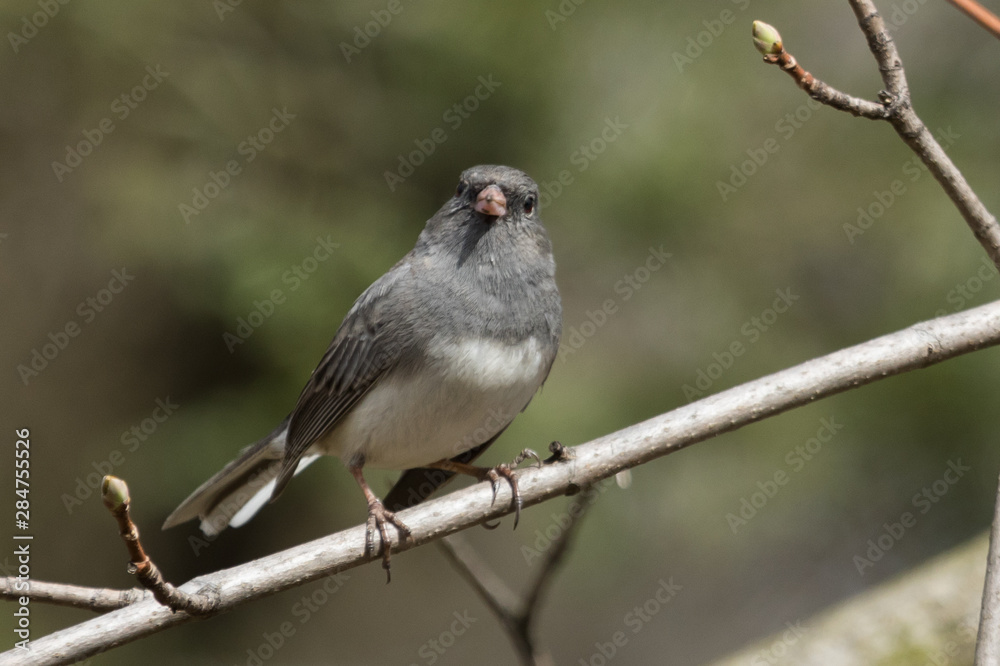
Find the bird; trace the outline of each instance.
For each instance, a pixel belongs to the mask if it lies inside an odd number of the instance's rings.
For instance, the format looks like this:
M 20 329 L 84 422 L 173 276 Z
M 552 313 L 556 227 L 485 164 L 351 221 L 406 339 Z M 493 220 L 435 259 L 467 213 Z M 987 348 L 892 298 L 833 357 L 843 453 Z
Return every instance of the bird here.
M 509 166 L 481 165 L 463 171 L 453 196 L 427 221 L 412 250 L 363 292 L 353 304 L 301 392 L 291 413 L 268 435 L 244 448 L 234 460 L 200 486 L 167 517 L 163 530 L 198 517 L 203 534 L 216 537 L 226 526 L 242 526 L 268 502 L 277 499 L 292 478 L 324 454 L 342 460 L 364 495 L 368 511 L 365 552 L 375 557 L 374 534 L 380 537 L 383 568 L 389 577 L 391 552 L 388 525 L 394 526 L 401 541 L 412 538 L 409 528 L 395 514 L 422 501 L 457 473 L 492 482 L 495 501 L 500 480 L 510 483 L 516 521 L 522 504 L 513 468 L 535 453 L 526 449 L 511 463 L 488 468 L 471 465 L 528 405 L 548 377 L 559 348 L 562 325 L 562 309 L 551 242 L 539 217 L 539 187 L 529 175 Z M 404 471 L 383 501 L 379 499 L 365 480 L 365 467 Z

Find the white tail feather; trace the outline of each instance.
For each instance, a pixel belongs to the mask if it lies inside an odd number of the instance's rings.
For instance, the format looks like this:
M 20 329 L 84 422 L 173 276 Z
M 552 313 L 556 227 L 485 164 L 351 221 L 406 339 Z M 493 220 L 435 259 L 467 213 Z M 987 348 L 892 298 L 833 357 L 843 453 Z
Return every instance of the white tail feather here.
M 269 482 L 256 492 L 254 496 L 243 506 L 235 514 L 229 522 L 230 527 L 240 527 L 248 521 L 270 500 L 276 481 L 273 477 Z M 302 457 L 299 461 L 293 476 L 297 476 L 310 464 L 320 457 L 320 454 L 309 454 Z M 205 519 L 200 526 L 202 531 L 207 535 L 214 530 Z

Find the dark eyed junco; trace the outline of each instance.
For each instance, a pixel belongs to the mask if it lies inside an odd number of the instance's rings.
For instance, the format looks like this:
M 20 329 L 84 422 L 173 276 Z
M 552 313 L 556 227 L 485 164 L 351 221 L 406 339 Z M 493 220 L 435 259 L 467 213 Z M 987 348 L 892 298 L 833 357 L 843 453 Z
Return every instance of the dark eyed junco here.
M 203 484 L 165 520 L 164 529 L 198 517 L 205 535 L 215 535 L 228 525 L 239 526 L 251 518 L 267 501 L 277 498 L 292 477 L 321 455 L 337 456 L 345 463 L 366 496 L 369 516 L 366 549 L 374 553 L 373 536 L 377 528 L 383 545 L 383 566 L 389 570 L 388 522 L 406 539 L 410 531 L 392 512 L 420 502 L 456 472 L 497 484 L 502 477 L 510 482 L 519 509 L 516 480 L 507 464 L 490 469 L 470 465 L 528 404 L 546 378 L 556 356 L 561 332 L 561 308 L 551 244 L 538 215 L 538 185 L 522 171 L 504 166 L 477 166 L 463 172 L 453 197 L 427 222 L 413 250 L 368 288 L 353 305 L 302 392 L 292 413 L 269 435 L 244 449 L 240 456 Z M 406 470 L 382 503 L 370 489 L 361 471 L 365 467 Z

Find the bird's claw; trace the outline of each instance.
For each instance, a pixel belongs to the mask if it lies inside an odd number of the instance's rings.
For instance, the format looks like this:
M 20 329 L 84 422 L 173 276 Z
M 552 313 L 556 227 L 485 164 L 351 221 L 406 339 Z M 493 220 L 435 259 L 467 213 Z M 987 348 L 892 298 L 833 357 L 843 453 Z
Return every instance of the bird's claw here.
M 519 522 L 520 513 L 523 502 L 520 494 L 516 476 L 510 464 L 503 463 L 486 471 L 486 477 L 490 480 L 493 493 L 493 503 L 495 503 L 500 485 L 501 477 L 510 484 L 515 511 L 514 528 L 515 530 Z M 515 459 L 514 465 L 518 464 L 523 458 L 521 460 Z
M 379 500 L 369 504 L 368 511 L 369 515 L 366 526 L 366 534 L 365 551 L 366 555 L 374 555 L 376 552 L 374 544 L 374 535 L 377 529 L 382 546 L 382 566 L 387 575 L 387 584 L 391 581 L 390 563 L 391 555 L 391 549 L 387 525 L 391 523 L 397 530 L 401 542 L 412 538 L 411 531 L 392 511 L 387 510 Z
M 529 448 L 525 448 L 516 456 L 510 464 L 511 467 L 516 468 L 521 463 L 529 458 L 535 461 L 535 467 L 538 468 L 542 467 L 542 460 L 536 452 Z
M 542 466 L 542 460 L 533 450 L 525 448 L 509 463 L 502 463 L 492 468 L 479 468 L 481 472 L 480 480 L 489 480 L 492 488 L 492 504 L 496 502 L 500 486 L 501 479 L 505 479 L 511 488 L 515 517 L 513 526 L 515 530 L 519 522 L 520 514 L 523 503 L 514 469 L 527 459 L 534 459 L 537 468 Z M 484 527 L 491 530 L 496 528 L 500 522 L 493 524 L 483 523 Z

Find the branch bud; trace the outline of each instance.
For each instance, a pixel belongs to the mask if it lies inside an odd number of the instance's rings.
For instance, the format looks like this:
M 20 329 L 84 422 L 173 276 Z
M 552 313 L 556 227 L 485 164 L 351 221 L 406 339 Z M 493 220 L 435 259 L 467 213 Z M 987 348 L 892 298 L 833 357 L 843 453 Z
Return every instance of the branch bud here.
M 129 491 L 126 483 L 121 479 L 114 476 L 108 475 L 103 478 L 102 487 L 102 500 L 106 507 L 111 510 L 115 510 L 126 504 L 130 501 Z
M 774 27 L 764 22 L 755 20 L 753 23 L 752 32 L 754 45 L 761 54 L 765 55 L 779 55 L 783 50 L 783 46 L 780 34 Z

